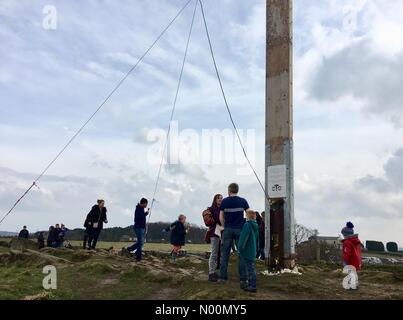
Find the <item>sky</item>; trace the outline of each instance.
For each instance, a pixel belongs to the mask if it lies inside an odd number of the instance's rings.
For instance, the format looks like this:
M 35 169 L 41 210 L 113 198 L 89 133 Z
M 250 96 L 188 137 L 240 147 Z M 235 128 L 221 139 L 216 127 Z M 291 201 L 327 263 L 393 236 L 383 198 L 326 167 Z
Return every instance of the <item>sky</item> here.
M 403 246 L 403 49 L 403 2 L 399 0 L 323 0 L 295 0 L 293 11 L 294 34 L 293 41 L 295 216 L 297 223 L 319 230 L 321 235 L 337 236 L 347 221 L 352 221 L 363 240 L 395 241 Z M 186 0 L 120 1 L 105 0 L 67 1 L 63 0 L 31 1 L 1 0 L 0 8 L 0 215 L 4 214 L 97 107 L 154 40 L 184 4 Z M 193 1 L 137 68 L 54 165 L 0 227 L 1 230 L 18 231 L 24 224 L 32 231 L 47 229 L 49 225 L 62 222 L 71 228 L 82 227 L 85 216 L 98 198 L 106 199 L 110 226 L 126 226 L 132 224 L 134 207 L 141 197 L 152 198 L 163 143 L 155 144 L 167 128 L 194 7 Z M 174 117 L 176 128 L 181 137 L 177 143 L 182 153 L 178 163 L 163 166 L 151 221 L 172 221 L 181 213 L 185 213 L 191 223 L 202 224 L 201 212 L 210 204 L 215 193 L 226 194 L 226 186 L 233 181 L 240 183 L 240 195 L 246 197 L 252 209 L 264 210 L 264 194 L 246 163 L 231 126 L 214 72 L 200 11 L 198 6 Z M 262 180 L 264 176 L 265 0 L 203 0 L 218 66 L 231 110 L 253 164 Z M 213 132 L 214 143 L 202 143 L 205 132 Z M 201 161 L 202 156 L 217 156 L 216 161 Z

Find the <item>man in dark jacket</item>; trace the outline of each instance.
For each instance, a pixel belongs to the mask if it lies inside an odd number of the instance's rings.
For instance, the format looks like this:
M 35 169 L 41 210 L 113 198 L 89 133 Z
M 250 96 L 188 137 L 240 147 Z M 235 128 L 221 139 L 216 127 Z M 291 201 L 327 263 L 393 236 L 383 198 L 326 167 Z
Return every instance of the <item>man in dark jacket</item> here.
M 134 231 L 137 239 L 136 243 L 126 249 L 130 252 L 136 251 L 135 256 L 136 262 L 140 262 L 142 257 L 142 250 L 145 240 L 146 217 L 149 213 L 149 208 L 146 212 L 145 208 L 146 208 L 148 204 L 148 199 L 142 198 L 136 207 L 134 217 Z
M 90 250 L 95 250 L 98 239 L 101 232 L 103 228 L 103 224 L 108 222 L 106 212 L 107 214 L 107 209 L 106 209 L 104 200 L 98 200 L 96 205 L 94 205 L 89 213 L 88 218 L 88 225 L 91 226 L 89 237 L 88 245 Z
M 29 231 L 28 231 L 26 226 L 23 226 L 23 228 L 20 232 L 18 236 L 18 238 L 23 239 L 29 239 Z

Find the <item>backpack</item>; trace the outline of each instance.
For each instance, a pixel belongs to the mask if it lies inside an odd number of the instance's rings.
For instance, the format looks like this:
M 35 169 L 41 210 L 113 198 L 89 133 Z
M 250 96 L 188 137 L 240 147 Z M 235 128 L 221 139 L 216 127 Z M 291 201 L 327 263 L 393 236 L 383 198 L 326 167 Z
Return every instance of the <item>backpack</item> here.
M 215 224 L 215 222 L 212 215 L 211 211 L 208 208 L 202 212 L 203 221 L 207 227 L 211 226 Z

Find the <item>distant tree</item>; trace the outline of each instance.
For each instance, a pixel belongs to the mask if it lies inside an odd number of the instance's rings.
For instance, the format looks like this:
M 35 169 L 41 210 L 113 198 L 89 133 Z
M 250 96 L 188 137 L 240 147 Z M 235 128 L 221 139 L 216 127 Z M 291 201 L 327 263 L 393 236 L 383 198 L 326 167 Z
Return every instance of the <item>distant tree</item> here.
M 388 252 L 398 252 L 398 246 L 396 242 L 387 242 L 386 247 Z
M 105 228 L 101 234 L 99 240 L 102 241 L 118 242 L 122 240 L 122 238 L 135 237 L 133 229 L 133 226 L 128 226 L 124 228 L 121 227 Z M 147 235 L 147 241 L 156 243 L 161 242 L 169 242 L 170 234 L 163 236 L 160 231 L 165 228 L 171 224 L 171 222 L 156 222 L 154 223 L 149 223 L 147 227 L 148 228 Z M 189 239 L 192 243 L 199 244 L 204 243 L 204 239 L 205 235 L 207 229 L 206 228 L 195 225 L 192 224 L 186 238 L 187 242 Z M 84 236 L 84 229 L 75 229 L 68 232 L 66 238 L 68 240 L 82 240 Z
M 295 224 L 295 244 L 297 245 L 303 242 L 308 240 L 311 236 L 315 236 L 319 234 L 318 230 L 316 229 L 310 229 L 300 224 Z

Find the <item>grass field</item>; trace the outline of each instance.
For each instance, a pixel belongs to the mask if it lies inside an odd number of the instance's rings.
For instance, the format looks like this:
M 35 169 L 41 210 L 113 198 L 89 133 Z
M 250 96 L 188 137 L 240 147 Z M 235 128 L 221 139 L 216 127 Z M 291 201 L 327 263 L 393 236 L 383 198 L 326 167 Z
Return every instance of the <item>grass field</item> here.
M 199 254 L 209 250 L 207 245 L 186 245 L 189 255 L 179 259 L 174 265 L 169 258 L 170 245 L 164 244 L 147 244 L 144 261 L 137 265 L 132 258 L 117 255 L 117 249 L 127 245 L 126 243 L 99 243 L 100 247 L 107 248 L 114 247 L 114 250 L 99 249 L 95 252 L 79 249 L 80 243 L 73 242 L 74 249 L 59 249 L 47 248 L 40 250 L 11 250 L 0 241 L 0 299 L 177 299 L 328 299 L 403 299 L 403 268 L 395 266 L 367 266 L 359 273 L 361 288 L 357 291 L 347 291 L 342 288 L 342 281 L 345 276 L 339 266 L 326 264 L 298 265 L 302 275 L 286 274 L 271 276 L 261 274 L 266 268 L 263 262 L 257 262 L 258 278 L 258 294 L 243 293 L 239 288 L 239 281 L 237 277 L 237 257 L 232 255 L 229 270 L 230 280 L 224 285 L 207 282 L 208 260 Z M 42 282 L 44 275 L 41 268 L 49 264 L 57 267 L 57 289 L 49 291 L 43 289 Z

